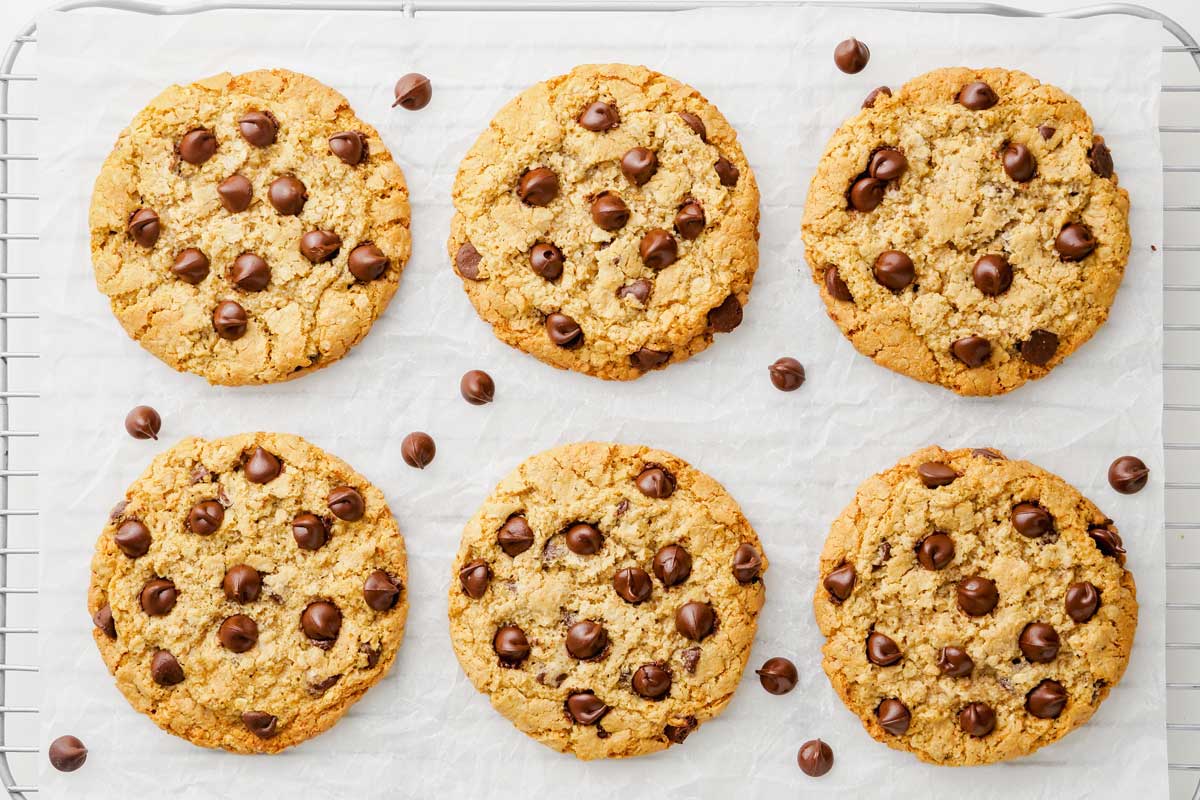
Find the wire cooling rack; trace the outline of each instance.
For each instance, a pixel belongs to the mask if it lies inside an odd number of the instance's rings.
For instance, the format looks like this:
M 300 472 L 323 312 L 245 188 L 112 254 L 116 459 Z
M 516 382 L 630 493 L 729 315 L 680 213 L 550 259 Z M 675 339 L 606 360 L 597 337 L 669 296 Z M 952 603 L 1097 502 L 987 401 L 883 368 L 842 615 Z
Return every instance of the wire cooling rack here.
M 1200 581 L 1200 483 L 1179 481 L 1181 477 L 1200 475 L 1200 403 L 1185 402 L 1200 393 L 1200 224 L 1200 123 L 1200 87 L 1200 46 L 1184 27 L 1156 11 L 1130 4 L 1096 5 L 1047 15 L 992 3 L 856 3 L 860 8 L 1019 17 L 1049 16 L 1075 18 L 1122 14 L 1159 21 L 1165 33 L 1160 129 L 1164 156 L 1164 343 L 1167 593 L 1166 614 L 1169 766 L 1172 798 L 1200 799 Z M 26 800 L 34 792 L 40 754 L 47 743 L 39 741 L 36 700 L 39 690 L 36 639 L 38 533 L 36 524 L 37 340 L 36 182 L 37 77 L 32 67 L 37 27 L 31 23 L 12 40 L 0 63 L 0 495 L 0 781 L 11 797 Z M 378 10 L 416 14 L 485 11 L 658 11 L 729 5 L 728 0 L 524 0 L 488 3 L 484 0 L 195 0 L 168 6 L 135 0 L 69 0 L 57 10 L 102 9 L 154 15 L 188 15 L 214 10 Z M 773 0 L 784 5 L 823 5 L 799 0 Z

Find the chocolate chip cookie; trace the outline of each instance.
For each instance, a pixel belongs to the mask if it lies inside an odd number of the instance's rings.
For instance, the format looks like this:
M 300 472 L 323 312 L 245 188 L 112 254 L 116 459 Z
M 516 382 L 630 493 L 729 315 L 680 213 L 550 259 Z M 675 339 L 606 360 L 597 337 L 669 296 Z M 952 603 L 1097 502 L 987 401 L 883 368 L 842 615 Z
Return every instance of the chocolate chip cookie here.
M 215 440 L 187 439 L 157 457 L 112 512 L 96 545 L 88 601 L 97 647 L 128 701 L 161 727 L 196 744 L 245 753 L 279 751 L 325 731 L 390 668 L 403 634 L 408 605 L 405 543 L 380 491 L 341 461 L 295 435 L 256 432 Z
M 342 95 L 310 77 L 283 70 L 263 70 L 238 75 L 222 74 L 185 86 L 172 86 L 154 99 L 119 137 L 95 184 L 89 220 L 96 281 L 128 335 L 169 365 L 227 386 L 288 380 L 334 362 L 362 339 L 393 296 L 410 251 L 409 206 L 404 178 L 375 129 L 358 119 Z
M 1089 339 L 1105 320 L 1123 274 L 1130 246 L 1128 193 L 1118 187 L 1112 154 L 1081 105 L 1063 91 L 1012 70 L 955 68 L 932 71 L 891 92 L 877 91 L 832 137 L 812 179 L 802 226 L 806 257 L 829 314 L 859 351 L 892 370 L 969 395 L 998 395 L 1044 375 Z
M 455 184 L 449 256 L 476 310 L 501 340 L 552 365 L 608 379 L 627 380 L 697 354 L 712 342 L 714 334 L 733 330 L 741 322 L 757 263 L 758 189 L 735 132 L 719 111 L 694 89 L 642 66 L 585 65 L 526 90 L 502 108 L 462 161 Z
M 1115 525 L 1087 499 L 1060 478 L 1027 462 L 1008 460 L 996 450 L 928 447 L 862 483 L 854 500 L 834 522 L 822 552 L 814 606 L 817 621 L 826 638 L 823 666 L 834 688 L 874 738 L 937 765 L 979 765 L 1025 755 L 1060 738 L 1088 720 L 1125 671 L 1139 613 L 1133 577 L 1125 568 L 1125 550 Z
M 476 688 L 522 731 L 551 747 L 584 759 L 635 756 L 682 743 L 698 726 L 720 713 L 732 696 L 747 662 L 765 592 L 762 576 L 768 566 L 760 542 L 735 502 L 716 481 L 668 453 L 644 447 L 599 443 L 567 445 L 530 457 L 502 481 L 465 528 L 449 592 L 450 635 L 460 664 Z

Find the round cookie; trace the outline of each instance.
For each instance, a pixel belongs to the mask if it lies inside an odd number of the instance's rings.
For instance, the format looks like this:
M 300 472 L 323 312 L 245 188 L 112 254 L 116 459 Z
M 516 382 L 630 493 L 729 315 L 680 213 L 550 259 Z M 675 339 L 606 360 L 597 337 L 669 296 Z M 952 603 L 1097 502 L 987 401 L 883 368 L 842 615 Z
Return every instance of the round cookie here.
M 88 221 L 97 287 L 109 297 L 114 314 L 130 336 L 170 366 L 227 385 L 269 383 L 290 379 L 334 362 L 362 339 L 393 296 L 410 250 L 410 212 L 405 179 L 375 129 L 358 119 L 342 95 L 310 77 L 283 70 L 262 70 L 235 76 L 225 73 L 189 85 L 169 87 L 140 112 L 121 134 L 97 177 Z
M 992 449 L 946 451 L 936 446 L 923 449 L 861 484 L 854 500 L 834 522 L 822 552 L 813 609 L 825 641 L 823 667 L 834 688 L 874 738 L 928 762 L 945 765 L 980 765 L 1028 754 L 1060 738 L 1088 720 L 1124 672 L 1132 647 L 1138 612 L 1133 576 L 1124 568 L 1125 552 L 1113 523 L 1064 480 L 1025 461 L 1011 461 Z
M 157 457 L 114 509 L 97 543 L 88 598 L 96 644 L 127 701 L 165 730 L 199 745 L 244 753 L 277 752 L 326 730 L 390 668 L 402 638 L 408 606 L 404 541 L 382 493 L 340 460 L 296 436 L 255 432 L 210 441 L 190 437 Z
M 465 527 L 449 590 L 450 634 L 460 664 L 478 691 L 488 694 L 493 706 L 526 734 L 555 749 L 584 759 L 635 756 L 682 743 L 693 730 L 722 711 L 738 684 L 748 658 L 765 592 L 761 576 L 768 566 L 757 536 L 735 502 L 716 481 L 668 453 L 644 447 L 602 443 L 564 445 L 529 458 L 502 481 Z
M 1129 250 L 1128 193 L 1118 187 L 1110 153 L 1081 105 L 1066 93 L 1016 70 L 951 68 L 916 77 L 893 94 L 877 93 L 831 137 L 813 178 L 804 212 L 803 235 L 806 257 L 829 314 L 860 352 L 894 371 L 968 395 L 998 395 L 1044 375 L 1090 338 L 1105 319 L 1121 280 Z
M 758 189 L 734 130 L 715 107 L 691 87 L 644 67 L 588 64 L 527 89 L 502 108 L 463 159 L 455 182 L 449 256 L 475 309 L 501 340 L 555 366 L 609 379 L 628 380 L 698 353 L 712 342 L 714 333 L 730 331 L 740 323 L 757 265 Z

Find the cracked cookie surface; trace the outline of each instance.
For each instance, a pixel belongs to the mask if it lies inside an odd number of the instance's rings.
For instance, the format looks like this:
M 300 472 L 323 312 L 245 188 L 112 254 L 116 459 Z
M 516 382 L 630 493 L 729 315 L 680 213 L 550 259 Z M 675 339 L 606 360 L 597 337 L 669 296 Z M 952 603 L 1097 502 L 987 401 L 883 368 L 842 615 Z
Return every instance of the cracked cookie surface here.
M 768 566 L 760 541 L 734 501 L 716 481 L 668 453 L 645 447 L 600 443 L 566 445 L 531 457 L 503 479 L 465 528 L 449 590 L 450 634 L 459 662 L 477 690 L 488 695 L 493 706 L 525 733 L 551 747 L 586 759 L 640 755 L 681 743 L 697 727 L 721 712 L 736 688 L 748 658 L 765 592 L 761 576 Z
M 949 68 L 918 76 L 891 95 L 881 93 L 832 135 L 811 182 L 802 225 L 806 257 L 829 314 L 860 352 L 894 371 L 968 395 L 998 395 L 1044 375 L 1089 339 L 1105 320 L 1124 271 L 1130 245 L 1127 192 L 1118 187 L 1111 154 L 1080 104 L 1061 90 L 1014 70 Z
M 393 296 L 410 250 L 410 212 L 405 179 L 375 129 L 358 119 L 342 95 L 310 77 L 283 70 L 262 70 L 235 76 L 226 73 L 164 90 L 122 132 L 96 180 L 89 218 L 95 279 L 124 330 L 147 350 L 177 370 L 196 373 L 217 384 L 238 385 L 285 381 L 337 361 L 362 339 Z
M 189 438 L 156 457 L 112 512 L 96 546 L 88 598 L 96 645 L 129 704 L 166 730 L 199 745 L 246 753 L 276 752 L 325 731 L 390 668 L 403 635 L 408 605 L 405 542 L 381 492 L 339 459 L 296 436 L 274 433 L 249 433 L 216 440 Z
M 757 264 L 758 189 L 735 132 L 720 112 L 694 89 L 642 66 L 586 65 L 527 89 L 501 109 L 464 158 L 455 181 L 449 257 L 474 307 L 501 340 L 552 365 L 608 379 L 627 380 L 694 355 L 710 345 L 715 333 L 730 331 L 740 323 Z
M 836 692 L 874 738 L 934 764 L 979 765 L 1021 756 L 1053 742 L 1088 720 L 1124 673 L 1133 643 L 1138 611 L 1133 577 L 1124 567 L 1125 553 L 1115 525 L 1064 480 L 1027 462 L 1010 460 L 991 449 L 945 451 L 935 446 L 918 451 L 860 485 L 855 498 L 832 525 L 820 559 L 820 579 L 814 598 L 815 617 L 826 639 L 823 666 Z

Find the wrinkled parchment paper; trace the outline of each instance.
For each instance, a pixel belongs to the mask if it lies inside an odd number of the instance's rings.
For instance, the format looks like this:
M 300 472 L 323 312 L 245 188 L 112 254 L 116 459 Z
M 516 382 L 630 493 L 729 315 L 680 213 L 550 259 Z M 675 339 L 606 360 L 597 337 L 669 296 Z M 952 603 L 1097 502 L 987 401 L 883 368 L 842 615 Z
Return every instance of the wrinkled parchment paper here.
M 92 751 L 83 771 L 62 776 L 43 764 L 44 797 L 701 797 L 946 796 L 1047 798 L 1165 796 L 1161 335 L 1161 189 L 1158 120 L 1159 28 L 1123 18 L 1073 22 L 778 8 L 660 14 L 556 15 L 206 14 L 185 19 L 54 13 L 41 19 L 44 419 L 42 480 L 42 746 L 61 733 L 78 734 Z M 1020 67 L 1077 95 L 1112 147 L 1122 183 L 1132 194 L 1133 253 L 1109 323 L 1054 375 L 1002 398 L 964 399 L 888 372 L 855 353 L 826 316 L 803 262 L 798 229 L 808 181 L 828 136 L 875 85 L 900 83 L 931 68 L 960 64 Z M 820 637 L 809 610 L 818 556 L 828 525 L 867 475 L 931 441 L 948 446 L 995 446 L 1058 472 L 1096 501 L 1122 527 L 1143 608 L 1134 655 L 1125 679 L 1086 728 L 1028 758 L 988 768 L 939 770 L 874 742 L 836 698 L 819 666 Z M 386 492 L 409 543 L 412 614 L 395 668 L 329 733 L 273 758 L 208 752 L 164 733 L 124 702 L 94 649 L 84 602 L 93 543 L 108 510 L 154 455 L 185 435 L 219 436 L 250 429 L 295 431 L 348 460 Z M 456 665 L 448 637 L 444 598 L 461 527 L 498 480 L 527 455 L 560 443 L 594 438 L 646 443 L 672 450 L 724 482 L 760 533 L 773 564 L 751 668 L 777 654 L 796 661 L 802 682 L 784 698 L 765 694 L 750 671 L 725 714 L 667 753 L 620 762 L 583 764 L 523 737 L 475 692 Z M 345 93 L 361 116 L 378 128 L 407 175 L 414 204 L 414 250 L 396 298 L 368 338 L 340 363 L 301 380 L 273 387 L 226 389 L 169 369 L 127 339 L 92 282 L 86 214 L 93 179 L 115 137 L 137 110 L 169 83 L 271 65 L 308 72 Z M 458 161 L 497 109 L 525 86 L 589 60 L 644 63 L 699 87 L 737 127 L 762 190 L 761 264 L 743 326 L 698 357 L 630 384 L 613 384 L 552 369 L 499 343 L 476 317 L 445 257 L 452 179 Z M 1156 477 L 1141 495 L 1119 497 L 1104 482 L 1108 462 L 1127 451 L 1143 457 Z M 412 69 L 432 77 L 434 101 L 418 114 L 391 108 L 391 82 Z M 125 411 L 143 401 L 160 409 L 165 420 L 161 442 L 136 442 L 121 430 Z M 838 762 L 826 778 L 809 779 L 794 764 L 799 743 L 818 736 L 832 744 Z M 489 370 L 498 384 L 496 403 L 474 408 L 458 398 L 458 377 L 471 367 Z M 870 43 L 873 59 L 857 77 L 835 71 L 831 50 L 849 34 Z M 809 382 L 792 395 L 772 389 L 765 367 L 784 354 L 804 361 Z M 438 457 L 423 473 L 401 463 L 399 440 L 414 429 L 437 439 Z

